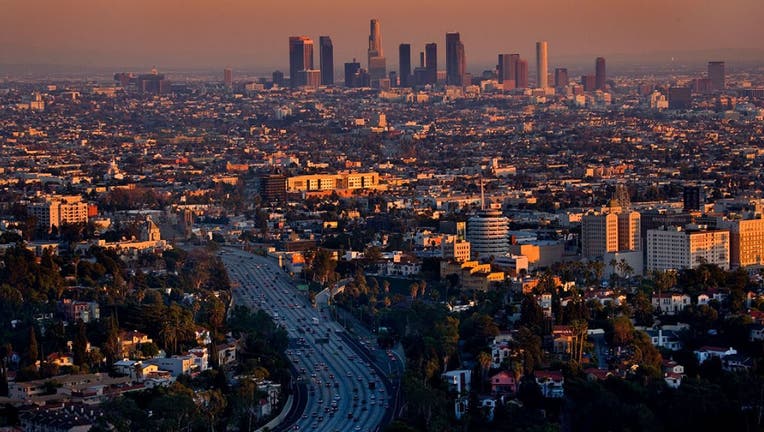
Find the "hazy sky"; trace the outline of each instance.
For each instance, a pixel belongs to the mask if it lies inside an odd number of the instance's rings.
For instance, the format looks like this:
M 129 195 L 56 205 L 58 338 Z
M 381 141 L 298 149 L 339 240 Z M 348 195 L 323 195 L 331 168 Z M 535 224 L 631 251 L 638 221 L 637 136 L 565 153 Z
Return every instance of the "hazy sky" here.
M 468 69 L 477 73 L 483 65 L 494 64 L 498 52 L 518 52 L 533 64 L 535 40 L 548 39 L 550 68 L 579 56 L 623 54 L 642 55 L 655 52 L 719 51 L 729 49 L 764 50 L 764 0 L 489 0 L 475 1 L 453 0 L 120 0 L 0 0 L 0 64 L 56 64 L 90 66 L 121 66 L 170 68 L 187 67 L 224 67 L 270 70 L 275 67 L 287 71 L 288 36 L 305 34 L 318 42 L 319 35 L 330 35 L 334 41 L 336 67 L 356 56 L 364 64 L 370 17 L 381 19 L 383 45 L 389 65 L 397 64 L 397 45 L 403 42 L 411 43 L 414 63 L 425 43 L 433 41 L 439 43 L 441 69 L 444 62 L 443 45 L 446 31 L 459 31 L 466 48 Z

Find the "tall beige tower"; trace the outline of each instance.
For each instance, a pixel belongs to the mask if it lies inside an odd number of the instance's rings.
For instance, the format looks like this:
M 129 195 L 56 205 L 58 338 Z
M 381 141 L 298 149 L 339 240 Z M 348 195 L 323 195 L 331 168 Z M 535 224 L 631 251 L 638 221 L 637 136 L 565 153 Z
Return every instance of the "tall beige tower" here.
M 641 249 L 641 232 L 640 228 L 641 218 L 640 213 L 633 211 L 624 211 L 617 214 L 618 224 L 618 251 L 635 251 Z
M 547 41 L 541 41 L 536 43 L 537 77 L 536 83 L 538 88 L 548 88 L 548 45 Z
M 378 80 L 386 77 L 386 62 L 383 51 L 381 39 L 381 26 L 379 20 L 373 18 L 370 22 L 370 30 L 368 50 L 368 69 L 371 80 Z
M 618 251 L 619 245 L 618 224 L 619 226 L 618 216 L 614 213 L 606 213 L 602 214 L 587 214 L 582 217 L 582 255 L 586 258 L 592 260 L 602 259 L 605 253 Z

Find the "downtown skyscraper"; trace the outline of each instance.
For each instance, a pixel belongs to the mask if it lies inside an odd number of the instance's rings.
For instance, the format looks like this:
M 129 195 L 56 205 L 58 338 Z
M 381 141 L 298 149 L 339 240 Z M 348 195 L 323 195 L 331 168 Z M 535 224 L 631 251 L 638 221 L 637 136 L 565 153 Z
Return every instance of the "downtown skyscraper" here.
M 448 85 L 455 85 L 459 86 L 464 85 L 464 80 L 466 69 L 466 63 L 464 47 L 463 43 L 460 40 L 460 33 L 446 33 L 446 81 Z
M 498 75 L 498 82 L 502 84 L 505 90 L 509 90 L 518 87 L 517 82 L 518 84 L 518 64 L 520 59 L 519 54 L 499 54 L 498 57 L 497 69 Z
M 605 90 L 606 84 L 606 67 L 605 58 L 601 57 L 596 57 L 595 74 L 595 88 L 598 90 Z
M 303 78 L 305 74 L 301 76 L 300 72 L 309 70 L 313 70 L 314 66 L 313 57 L 313 40 L 305 36 L 291 36 L 289 40 L 290 87 L 294 88 L 306 84 Z
M 226 88 L 230 90 L 233 86 L 233 76 L 232 69 L 230 68 L 225 68 L 224 71 L 224 77 L 223 81 Z
M 548 43 L 545 41 L 536 42 L 536 61 L 537 77 L 536 84 L 537 88 L 541 88 L 544 89 L 548 87 Z
M 711 82 L 712 89 L 716 91 L 725 89 L 726 85 L 725 80 L 725 61 L 712 61 L 708 63 L 708 77 Z
M 410 80 L 412 75 L 411 62 L 411 44 L 399 44 L 399 78 L 401 87 L 407 87 L 411 85 Z
M 371 81 L 379 80 L 386 78 L 386 62 L 383 51 L 381 37 L 381 26 L 379 20 L 373 18 L 370 22 L 370 31 L 368 49 L 368 69 Z
M 333 49 L 332 39 L 328 36 L 320 36 L 319 41 L 319 62 L 321 81 L 321 85 L 328 86 L 334 85 L 334 72 Z
M 433 84 L 433 85 L 437 83 L 437 44 L 433 42 L 425 45 L 425 84 Z

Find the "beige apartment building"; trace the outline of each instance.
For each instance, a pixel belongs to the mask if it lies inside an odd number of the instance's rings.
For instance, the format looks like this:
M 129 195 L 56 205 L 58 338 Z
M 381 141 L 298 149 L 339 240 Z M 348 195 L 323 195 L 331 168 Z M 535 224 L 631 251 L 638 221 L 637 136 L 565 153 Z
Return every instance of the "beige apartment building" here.
M 379 186 L 379 175 L 375 172 L 369 172 L 365 173 L 352 173 L 322 174 L 306 175 L 287 177 L 287 192 L 315 192 L 341 190 L 351 190 L 375 188 Z
M 79 196 L 48 196 L 43 201 L 30 204 L 27 208 L 27 213 L 37 218 L 37 226 L 48 230 L 49 231 L 54 227 L 60 227 L 64 224 L 85 223 L 88 221 L 88 204 Z
M 443 260 L 453 260 L 459 262 L 464 262 L 470 260 L 471 244 L 467 241 L 458 239 L 456 236 L 448 236 L 441 244 Z
M 741 267 L 764 266 L 764 219 L 749 219 L 724 221 L 721 226 L 730 231 L 730 263 L 731 267 Z
M 647 253 L 646 272 L 695 268 L 705 263 L 718 265 L 722 269 L 730 269 L 730 232 L 726 230 L 709 230 L 701 225 L 688 225 L 686 229 L 681 227 L 663 227 L 659 229 L 652 229 L 647 231 Z
M 609 212 L 603 213 L 590 213 L 582 217 L 582 255 L 586 258 L 592 260 L 601 260 L 606 253 L 622 251 L 631 251 L 640 250 L 640 214 L 635 211 L 622 211 L 617 207 L 611 207 Z

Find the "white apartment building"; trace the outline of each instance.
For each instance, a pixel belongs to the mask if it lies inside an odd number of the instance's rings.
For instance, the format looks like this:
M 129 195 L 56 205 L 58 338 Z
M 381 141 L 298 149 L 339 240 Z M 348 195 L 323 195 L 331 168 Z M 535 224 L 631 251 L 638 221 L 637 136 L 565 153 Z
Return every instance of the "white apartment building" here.
M 645 271 L 649 272 L 695 268 L 704 263 L 715 264 L 726 271 L 730 266 L 730 233 L 726 230 L 707 230 L 704 226 L 694 225 L 688 225 L 686 229 L 679 227 L 663 227 L 659 229 L 652 229 L 647 231 L 647 259 Z

